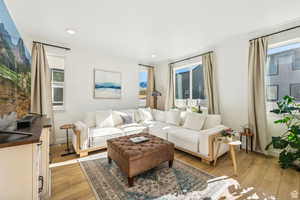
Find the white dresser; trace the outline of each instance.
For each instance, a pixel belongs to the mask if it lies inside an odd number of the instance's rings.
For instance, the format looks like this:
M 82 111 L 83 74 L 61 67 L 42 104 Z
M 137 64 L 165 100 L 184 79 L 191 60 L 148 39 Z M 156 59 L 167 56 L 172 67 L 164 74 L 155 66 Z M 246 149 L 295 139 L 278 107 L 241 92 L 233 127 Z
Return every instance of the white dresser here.
M 21 138 L 15 141 L 10 141 L 6 143 L 1 140 L 0 147 L 0 200 L 28 200 L 49 199 L 51 194 L 51 173 L 49 167 L 49 146 L 50 126 L 44 124 L 43 117 L 39 119 L 36 119 L 31 128 L 34 136 Z

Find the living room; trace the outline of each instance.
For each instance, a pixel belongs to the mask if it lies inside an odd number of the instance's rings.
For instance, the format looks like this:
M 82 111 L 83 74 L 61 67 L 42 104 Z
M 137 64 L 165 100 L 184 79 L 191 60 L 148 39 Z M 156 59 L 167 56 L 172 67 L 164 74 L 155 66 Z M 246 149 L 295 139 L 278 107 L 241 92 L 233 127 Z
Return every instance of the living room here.
M 300 79 L 300 18 L 298 1 L 244 1 L 232 0 L 224 2 L 194 0 L 189 2 L 173 1 L 64 1 L 18 1 L 0 0 L 0 137 L 0 177 L 1 199 L 195 199 L 299 199 L 300 183 L 299 167 L 300 155 L 299 123 Z M 19 192 L 12 188 L 20 188 Z

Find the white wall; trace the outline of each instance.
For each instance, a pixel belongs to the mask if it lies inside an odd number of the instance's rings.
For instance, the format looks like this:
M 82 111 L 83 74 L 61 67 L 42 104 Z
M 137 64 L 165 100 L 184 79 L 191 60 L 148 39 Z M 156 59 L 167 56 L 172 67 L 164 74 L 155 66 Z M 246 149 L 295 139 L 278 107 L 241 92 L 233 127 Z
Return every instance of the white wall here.
M 99 52 L 89 52 L 89 50 L 76 48 L 75 47 L 70 51 L 66 51 L 54 48 L 45 47 L 47 52 L 53 55 L 63 55 L 65 58 L 65 89 L 64 93 L 65 107 L 64 111 L 54 111 L 54 122 L 56 138 L 56 143 L 63 143 L 66 139 L 65 131 L 59 129 L 60 126 L 66 123 L 73 123 L 84 118 L 84 112 L 105 109 L 114 109 L 137 108 L 139 103 L 138 96 L 138 77 L 139 67 L 135 61 L 125 60 L 121 58 L 112 57 Z M 93 71 L 95 68 L 104 70 L 121 72 L 122 76 L 122 95 L 121 99 L 93 99 Z M 25 36 L 24 39 L 25 43 L 29 49 L 31 49 L 32 39 Z
M 195 54 L 206 52 L 210 50 L 214 50 L 216 58 L 216 69 L 220 103 L 220 107 L 224 125 L 236 129 L 241 129 L 241 126 L 248 123 L 248 57 L 249 39 L 262 35 L 270 33 L 299 24 L 299 21 L 285 24 L 274 27 L 270 27 L 263 30 L 259 30 L 249 33 L 241 35 L 219 42 L 212 46 L 205 48 L 203 51 L 195 52 Z M 165 94 L 168 81 L 168 63 L 178 59 L 170 59 L 170 60 L 157 63 L 156 76 L 156 83 L 158 90 L 162 92 L 163 96 L 158 100 L 159 108 L 164 108 Z M 297 30 L 286 32 L 276 36 L 271 37 L 269 42 L 271 44 L 286 40 L 291 38 L 300 37 L 300 29 Z M 282 128 L 272 126 L 274 118 L 270 119 L 268 123 L 271 127 L 270 132 L 274 135 L 278 135 L 282 132 Z
M 92 55 L 88 52 L 72 49 L 72 52 L 66 57 L 65 72 L 65 111 L 55 111 L 54 120 L 55 118 L 56 134 L 57 142 L 61 142 L 64 141 L 65 135 L 58 129 L 60 125 L 67 123 L 72 123 L 83 118 L 84 112 L 105 109 L 138 108 L 138 71 L 139 69 L 137 64 L 133 62 L 124 61 L 103 56 L 94 52 Z M 93 99 L 93 72 L 94 68 L 122 72 L 122 95 L 121 99 Z

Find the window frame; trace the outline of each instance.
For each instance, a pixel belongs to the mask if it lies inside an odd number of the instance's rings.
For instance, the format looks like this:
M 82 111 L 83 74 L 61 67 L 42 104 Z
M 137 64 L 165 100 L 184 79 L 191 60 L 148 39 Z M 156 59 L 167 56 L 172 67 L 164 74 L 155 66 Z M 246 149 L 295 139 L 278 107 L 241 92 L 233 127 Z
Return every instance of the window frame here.
M 146 107 L 146 98 L 148 97 L 143 98 L 140 98 L 140 85 L 139 87 L 138 96 L 139 102 L 139 106 L 137 106 L 141 108 Z M 141 72 L 145 72 L 147 73 L 147 77 L 146 81 L 148 85 L 148 68 L 146 67 L 141 66 L 139 67 L 138 76 L 138 85 L 140 84 L 139 73 Z M 147 87 L 146 90 L 147 92 Z
M 52 101 L 52 106 L 53 110 L 64 110 L 65 96 L 65 73 L 64 69 L 52 67 L 50 68 L 51 74 L 51 83 Z M 54 101 L 54 89 L 56 88 L 62 88 L 63 90 L 63 101 Z M 61 72 L 63 73 L 64 81 L 62 82 L 57 81 L 53 81 L 53 73 L 55 72 Z M 55 103 L 62 103 L 62 105 L 53 105 Z
M 174 87 L 173 89 L 174 93 L 175 107 L 176 105 L 176 100 L 188 101 L 186 107 L 190 107 L 193 100 L 193 67 L 196 66 L 201 65 L 203 68 L 202 58 L 201 60 L 196 62 L 185 64 L 178 66 L 173 66 L 173 83 Z M 189 98 L 187 99 L 177 99 L 176 96 L 176 71 L 180 69 L 184 69 L 185 68 L 189 68 Z M 208 99 L 206 98 L 205 99 L 201 99 L 199 100 L 205 101 Z

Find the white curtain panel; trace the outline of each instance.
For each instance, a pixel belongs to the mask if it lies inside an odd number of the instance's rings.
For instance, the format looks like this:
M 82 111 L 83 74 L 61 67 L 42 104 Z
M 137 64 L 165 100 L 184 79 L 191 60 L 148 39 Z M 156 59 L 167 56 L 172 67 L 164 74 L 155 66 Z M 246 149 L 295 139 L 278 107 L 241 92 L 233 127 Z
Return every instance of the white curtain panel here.
M 174 79 L 173 75 L 174 71 L 173 66 L 172 64 L 169 64 L 169 76 L 166 95 L 165 106 L 165 110 L 168 110 L 175 107 L 175 103 L 174 94 L 175 94 L 174 89 L 175 91 L 174 86 Z
M 52 92 L 51 93 L 50 75 L 46 53 L 43 45 L 38 43 L 34 43 L 32 49 L 32 56 L 31 79 L 31 112 L 34 113 L 47 116 L 53 123 L 52 100 L 51 102 Z M 51 143 L 54 143 L 55 139 L 54 133 L 52 132 L 50 137 L 51 139 Z M 52 130 L 54 130 L 54 127 L 52 122 Z
M 203 69 L 204 73 L 204 80 L 206 96 L 208 100 L 208 113 L 211 114 L 218 114 L 220 113 L 219 104 L 219 100 L 217 86 L 216 81 L 215 62 L 213 52 L 210 52 L 202 56 Z
M 269 153 L 265 149 L 266 145 L 272 140 L 268 133 L 267 128 L 266 106 L 265 101 L 265 67 L 267 60 L 267 38 L 259 38 L 251 41 L 250 40 L 248 64 L 249 95 L 248 115 L 248 122 L 250 127 L 254 134 L 254 140 L 253 145 L 254 149 L 265 154 Z

